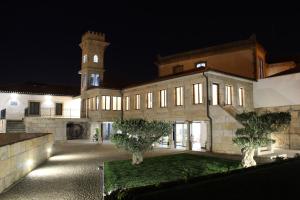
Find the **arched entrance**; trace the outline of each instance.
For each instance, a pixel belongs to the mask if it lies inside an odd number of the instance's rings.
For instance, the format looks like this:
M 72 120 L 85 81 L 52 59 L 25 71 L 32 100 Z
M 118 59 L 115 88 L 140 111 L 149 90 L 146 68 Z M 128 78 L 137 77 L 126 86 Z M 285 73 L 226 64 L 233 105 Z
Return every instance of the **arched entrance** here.
M 67 140 L 80 139 L 84 139 L 84 129 L 82 125 L 73 123 L 74 122 L 70 122 L 68 123 L 67 124 Z

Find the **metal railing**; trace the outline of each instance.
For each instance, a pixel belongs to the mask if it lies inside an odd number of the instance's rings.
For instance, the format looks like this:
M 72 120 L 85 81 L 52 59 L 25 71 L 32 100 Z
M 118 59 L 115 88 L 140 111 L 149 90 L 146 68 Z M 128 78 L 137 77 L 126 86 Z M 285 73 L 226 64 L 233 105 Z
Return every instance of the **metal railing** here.
M 60 111 L 62 112 L 57 112 L 55 108 L 42 108 L 37 112 L 33 113 L 29 111 L 30 110 L 25 111 L 25 116 L 28 117 L 36 117 L 53 118 L 80 118 L 80 109 L 64 109 Z

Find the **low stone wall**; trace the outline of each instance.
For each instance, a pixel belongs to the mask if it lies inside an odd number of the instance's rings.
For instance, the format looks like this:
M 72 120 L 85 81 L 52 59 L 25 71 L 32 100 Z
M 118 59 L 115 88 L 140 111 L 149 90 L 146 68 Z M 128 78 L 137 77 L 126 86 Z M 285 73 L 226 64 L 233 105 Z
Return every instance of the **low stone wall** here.
M 12 133 L 8 134 L 0 134 L 1 139 L 0 150 L 0 193 L 7 188 L 31 171 L 51 156 L 51 150 L 54 140 L 53 134 L 17 134 Z
M 300 148 L 300 105 L 292 105 L 290 106 L 283 106 L 273 107 L 261 108 L 257 108 L 256 111 L 260 113 L 269 112 L 290 112 L 291 114 L 291 121 L 290 125 L 288 129 L 282 132 L 273 134 L 272 136 L 276 141 L 276 143 L 272 146 L 274 147 L 288 149 L 292 149 L 299 150 Z
M 87 138 L 88 140 L 90 133 L 88 121 L 87 119 L 59 118 L 51 118 L 31 117 L 26 117 L 24 121 L 26 129 L 26 133 L 30 133 L 43 132 L 53 133 L 55 141 L 66 141 L 67 139 L 67 135 L 66 137 L 67 131 L 67 124 L 70 123 L 78 124 L 82 125 L 86 132 Z
M 5 119 L 1 119 L 0 122 L 0 133 L 6 133 L 6 120 Z

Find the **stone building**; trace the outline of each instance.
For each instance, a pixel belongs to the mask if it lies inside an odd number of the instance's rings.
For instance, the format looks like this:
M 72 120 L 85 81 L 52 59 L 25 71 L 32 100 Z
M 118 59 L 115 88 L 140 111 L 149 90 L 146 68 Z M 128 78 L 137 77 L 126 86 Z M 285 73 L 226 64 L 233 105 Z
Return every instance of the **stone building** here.
M 104 74 L 103 55 L 108 44 L 103 34 L 89 32 L 83 35 L 81 45 L 82 53 L 81 116 L 89 119 L 91 130 L 93 135 L 97 127 L 101 130 L 102 140 L 108 140 L 112 130 L 112 122 L 117 119 L 142 118 L 150 120 L 161 120 L 173 122 L 173 130 L 169 136 L 160 140 L 160 145 L 175 148 L 183 148 L 193 150 L 203 150 L 226 153 L 240 153 L 240 149 L 231 142 L 236 130 L 243 126 L 235 119 L 235 115 L 242 112 L 255 110 L 253 94 L 253 86 L 257 81 L 278 73 L 295 68 L 295 62 L 287 62 L 270 64 L 266 63 L 266 50 L 256 40 L 253 36 L 246 40 L 234 42 L 164 57 L 158 57 L 157 64 L 159 74 L 156 80 L 119 89 L 114 89 L 101 85 Z M 98 73 L 93 69 L 98 68 Z M 82 44 L 90 44 L 89 46 Z M 82 73 L 84 71 L 89 73 Z
M 278 63 L 268 63 L 266 59 L 267 52 L 261 44 L 257 42 L 254 35 L 248 39 L 200 49 L 163 57 L 158 57 L 156 63 L 158 70 L 158 77 L 154 80 L 135 85 L 131 85 L 123 88 L 113 88 L 103 84 L 105 73 L 105 50 L 109 45 L 103 33 L 87 32 L 82 37 L 80 45 L 82 52 L 82 60 L 80 73 L 81 77 L 80 97 L 69 96 L 69 101 L 79 100 L 74 109 L 80 110 L 77 117 L 64 118 L 55 116 L 23 117 L 27 132 L 42 131 L 54 132 L 56 140 L 76 139 L 76 132 L 81 132 L 84 137 L 90 139 L 99 129 L 101 142 L 109 141 L 110 135 L 113 134 L 112 122 L 117 119 L 143 118 L 150 120 L 161 120 L 172 122 L 173 129 L 169 136 L 161 139 L 158 145 L 173 148 L 181 148 L 198 151 L 204 150 L 216 152 L 238 154 L 241 150 L 231 142 L 236 130 L 242 126 L 235 118 L 235 114 L 247 111 L 289 111 L 292 115 L 292 123 L 288 133 L 277 134 L 278 141 L 276 147 L 300 149 L 300 93 L 299 89 L 300 71 L 295 62 L 291 61 L 286 61 Z M 0 108 L 5 109 L 4 103 L 0 101 Z M 269 146 L 266 150 L 270 150 Z

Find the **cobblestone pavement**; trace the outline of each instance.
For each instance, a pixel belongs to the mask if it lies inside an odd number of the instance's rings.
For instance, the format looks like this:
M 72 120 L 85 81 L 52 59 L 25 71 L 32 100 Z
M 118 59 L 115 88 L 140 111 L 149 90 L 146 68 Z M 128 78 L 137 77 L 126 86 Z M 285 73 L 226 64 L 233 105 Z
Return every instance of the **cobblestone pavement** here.
M 119 150 L 108 144 L 97 144 L 84 141 L 75 141 L 61 144 L 55 144 L 53 149 L 54 154 L 48 161 L 37 168 L 30 173 L 18 183 L 13 186 L 5 192 L 0 195 L 0 200 L 80 200 L 102 199 L 102 177 L 98 167 L 100 165 L 106 160 L 126 159 L 130 159 L 130 155 L 123 151 Z M 148 156 L 153 156 L 181 152 L 177 150 L 161 149 L 157 149 L 145 155 Z

